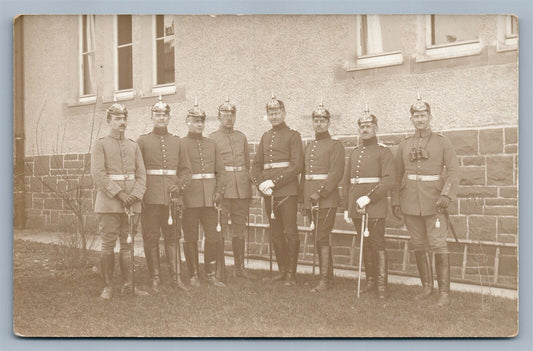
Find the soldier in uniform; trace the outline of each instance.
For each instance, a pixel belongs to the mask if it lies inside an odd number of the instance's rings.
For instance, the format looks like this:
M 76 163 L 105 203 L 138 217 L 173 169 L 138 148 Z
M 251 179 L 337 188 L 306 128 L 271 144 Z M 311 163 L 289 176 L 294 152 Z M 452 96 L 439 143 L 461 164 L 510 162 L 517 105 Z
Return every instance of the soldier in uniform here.
M 335 222 L 336 210 L 339 205 L 340 197 L 338 186 L 344 174 L 344 147 L 340 141 L 332 139 L 328 131 L 330 123 L 330 112 L 321 104 L 312 113 L 312 122 L 315 133 L 315 140 L 309 143 L 305 150 L 305 168 L 301 184 L 305 214 L 314 216 L 314 223 L 318 235 L 315 239 L 319 258 L 320 278 L 319 284 L 310 291 L 317 292 L 328 289 L 333 281 L 333 261 L 330 243 L 330 235 Z M 318 213 L 312 211 L 312 206 L 318 206 Z
M 222 200 L 221 223 L 223 233 L 231 232 L 232 245 L 234 258 L 235 276 L 250 279 L 256 279 L 254 274 L 244 269 L 245 227 L 249 209 L 249 204 L 252 194 L 250 172 L 250 159 L 247 138 L 242 132 L 234 130 L 234 126 L 236 119 L 236 107 L 228 101 L 227 97 L 225 103 L 221 104 L 218 109 L 218 117 L 220 124 L 220 128 L 208 136 L 215 141 L 223 159 L 226 173 L 226 183 L 223 202 Z
M 208 281 L 219 287 L 225 287 L 224 244 L 222 233 L 217 232 L 217 208 L 221 205 L 223 198 L 225 178 L 224 162 L 219 150 L 214 141 L 203 136 L 206 115 L 204 111 L 200 109 L 196 101 L 194 107 L 188 111 L 186 122 L 189 130 L 188 135 L 183 138 L 183 144 L 188 154 L 190 160 L 192 171 L 191 181 L 184 193 L 184 211 L 182 225 L 184 236 L 184 250 L 188 268 L 191 276 L 191 285 L 199 287 L 198 270 L 198 252 L 199 222 L 202 226 L 205 234 L 204 259 L 204 267 Z M 213 263 L 215 263 L 215 267 L 213 271 Z
M 368 216 L 368 226 L 369 236 L 363 240 L 363 256 L 366 280 L 366 288 L 362 292 L 377 292 L 380 299 L 386 298 L 387 294 L 388 267 L 385 238 L 385 220 L 387 213 L 387 198 L 395 183 L 395 173 L 394 158 L 390 149 L 378 142 L 376 135 L 378 128 L 378 121 L 375 115 L 371 115 L 367 107 L 364 114 L 358 121 L 359 131 L 361 142 L 350 154 L 343 181 L 344 217 L 346 222 L 354 224 L 356 231 L 360 231 L 361 227 L 362 214 L 366 212 Z
M 411 121 L 415 129 L 414 135 L 406 138 L 400 143 L 396 157 L 397 180 L 392 202 L 394 215 L 399 218 L 403 214 L 405 224 L 411 236 L 420 277 L 423 287 L 423 291 L 416 299 L 426 299 L 430 297 L 433 287 L 433 271 L 429 249 L 434 252 L 439 294 L 436 306 L 444 306 L 450 303 L 449 291 L 450 285 L 449 259 L 446 239 L 449 231 L 449 223 L 446 210 L 451 199 L 455 197 L 460 179 L 460 169 L 453 145 L 447 137 L 433 132 L 430 125 L 432 117 L 429 104 L 421 100 L 418 93 L 418 100 L 410 107 Z M 443 173 L 444 167 L 446 170 L 444 177 Z
M 134 212 L 133 221 L 137 224 L 141 208 L 141 200 L 146 189 L 146 180 L 145 169 L 141 152 L 137 144 L 124 136 L 127 125 L 127 110 L 123 104 L 114 103 L 107 109 L 106 114 L 107 124 L 111 127 L 108 135 L 95 141 L 91 154 L 91 172 L 97 191 L 94 209 L 98 218 L 99 230 L 102 236 L 100 265 L 105 286 L 100 296 L 103 299 L 111 299 L 113 295 L 114 248 L 118 237 L 120 246 L 119 262 L 124 284 L 123 293 L 131 292 L 133 284 L 133 276 L 131 256 L 132 245 L 127 240 L 129 229 L 128 217 L 125 212 L 126 208 Z M 135 287 L 136 295 L 146 295 L 147 293 Z
M 273 278 L 274 281 L 284 281 L 287 286 L 296 284 L 296 272 L 300 243 L 297 225 L 297 218 L 299 183 L 298 176 L 303 169 L 303 152 L 302 141 L 299 133 L 289 128 L 285 122 L 286 113 L 284 104 L 273 95 L 271 100 L 266 105 L 267 116 L 273 128 L 263 134 L 257 149 L 252 168 L 252 180 L 256 185 L 265 198 L 267 212 L 273 211 L 275 218 L 270 222 L 272 241 L 280 273 Z
M 177 245 L 179 245 L 179 232 L 182 226 L 174 215 L 172 225 L 168 225 L 168 219 L 172 210 L 178 206 L 182 206 L 181 199 L 183 192 L 190 180 L 191 174 L 191 168 L 189 158 L 180 138 L 169 133 L 167 129 L 170 119 L 170 105 L 161 101 L 161 95 L 158 102 L 151 107 L 151 118 L 154 125 L 152 132 L 140 136 L 137 142 L 142 153 L 146 171 L 146 190 L 143 201 L 145 205 L 142 216 L 144 251 L 148 269 L 151 279 L 153 291 L 159 292 L 160 278 L 160 263 L 159 244 L 161 233 L 163 234 L 165 252 L 168 268 L 173 285 L 185 290 L 187 289 L 177 271 Z

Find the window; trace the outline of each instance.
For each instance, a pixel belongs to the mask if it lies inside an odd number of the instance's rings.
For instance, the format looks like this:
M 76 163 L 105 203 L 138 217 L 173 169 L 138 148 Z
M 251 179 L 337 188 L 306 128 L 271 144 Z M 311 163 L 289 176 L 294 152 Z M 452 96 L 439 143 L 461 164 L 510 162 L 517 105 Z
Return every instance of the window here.
M 160 91 L 169 86 L 175 89 L 174 83 L 175 81 L 175 64 L 174 59 L 175 57 L 174 22 L 173 16 L 155 15 L 155 31 L 154 70 L 154 74 L 153 81 L 155 86 L 154 89 Z M 163 89 L 157 89 L 158 87 Z
M 504 16 L 498 16 L 498 30 L 497 51 L 501 51 L 518 50 L 518 17 L 510 15 L 506 15 Z
M 356 70 L 379 67 L 401 64 L 403 63 L 403 56 L 401 52 L 401 35 L 400 26 L 401 16 L 397 16 L 391 15 L 387 16 L 377 15 L 358 15 L 356 18 L 355 32 L 356 30 L 356 48 L 355 52 L 356 60 L 355 66 L 350 70 Z
M 479 54 L 481 51 L 481 45 L 479 39 L 479 32 L 481 21 L 481 17 L 472 15 L 429 15 L 425 17 L 425 42 L 426 46 L 423 55 L 417 58 L 417 61 L 451 58 Z
M 89 101 L 96 101 L 95 63 L 95 15 L 82 15 L 80 23 L 80 60 L 81 65 L 79 90 L 80 94 L 80 102 Z
M 116 54 L 115 58 L 116 78 L 115 90 L 121 91 L 133 89 L 132 49 L 132 15 L 118 15 L 116 18 Z

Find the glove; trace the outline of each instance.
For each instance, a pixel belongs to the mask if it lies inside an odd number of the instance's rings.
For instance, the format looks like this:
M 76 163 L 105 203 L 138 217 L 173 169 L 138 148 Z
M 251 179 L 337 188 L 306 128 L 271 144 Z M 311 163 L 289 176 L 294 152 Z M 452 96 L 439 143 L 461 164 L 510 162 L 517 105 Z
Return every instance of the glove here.
M 125 203 L 123 203 L 127 206 L 130 206 L 140 200 L 134 195 L 129 195 L 129 197 L 128 195 Z
M 177 196 L 179 193 L 181 189 L 177 186 L 177 185 L 173 184 L 168 188 L 170 193 L 172 193 L 173 198 L 174 197 L 178 197 Z
M 441 195 L 439 199 L 438 199 L 436 203 L 436 207 L 440 209 L 445 209 L 449 206 L 450 200 L 450 198 L 449 197 L 445 195 Z
M 353 222 L 350 216 L 349 215 L 348 211 L 344 211 L 344 219 L 347 224 L 353 224 Z
M 117 197 L 120 202 L 124 205 L 127 205 L 127 201 L 129 196 L 124 192 L 123 191 L 119 191 L 116 195 L 115 197 Z
M 271 188 L 275 186 L 272 180 L 268 179 L 268 180 L 262 182 L 259 186 L 259 190 L 262 192 L 266 195 L 270 195 L 272 194 L 272 190 Z
M 399 205 L 393 205 L 392 207 L 393 215 L 396 219 L 401 220 L 402 218 L 402 213 Z
M 356 202 L 359 207 L 362 208 L 366 207 L 371 201 L 369 197 L 365 195 L 366 196 L 362 196 L 357 199 Z
M 214 193 L 213 196 L 212 200 L 213 202 L 216 207 L 220 206 L 221 203 L 223 199 L 223 195 L 220 193 Z
M 313 204 L 317 204 L 321 197 L 320 196 L 318 193 L 312 193 L 314 194 L 310 195 L 310 199 Z

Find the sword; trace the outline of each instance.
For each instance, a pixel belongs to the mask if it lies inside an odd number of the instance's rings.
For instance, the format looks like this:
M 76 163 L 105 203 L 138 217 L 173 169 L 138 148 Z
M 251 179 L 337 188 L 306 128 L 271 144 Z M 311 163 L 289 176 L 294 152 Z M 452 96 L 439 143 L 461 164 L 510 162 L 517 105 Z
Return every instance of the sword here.
M 456 232 L 452 223 L 450 219 L 448 210 L 447 209 L 443 209 L 442 213 L 444 214 L 450 229 L 450 230 L 452 233 L 456 242 L 459 243 L 459 241 Z
M 357 298 L 361 297 L 360 296 L 361 272 L 362 274 L 362 263 L 363 253 L 364 237 L 369 237 L 368 224 L 368 214 L 365 208 L 365 212 L 362 215 L 361 219 L 360 244 L 360 250 L 358 268 L 358 273 L 357 294 Z
M 173 221 L 172 211 L 171 213 L 173 200 L 172 191 L 169 194 L 170 201 L 169 206 L 169 213 L 168 224 L 169 226 L 175 223 L 176 244 L 176 248 L 175 252 L 176 256 L 175 258 L 176 264 L 175 270 L 177 275 L 176 278 L 176 283 L 179 287 L 179 282 L 181 278 L 181 250 L 180 243 L 181 219 L 183 214 L 180 206 L 176 203 L 174 208 L 175 212 L 174 217 L 175 215 L 175 220 Z
M 133 230 L 133 218 L 134 214 L 133 209 L 130 205 L 129 207 L 125 207 L 124 210 L 128 218 L 128 228 L 129 226 L 128 234 L 127 243 L 132 245 L 131 246 L 131 261 L 132 281 L 132 295 L 135 296 L 135 267 L 134 256 L 135 242 Z
M 311 211 L 311 215 L 312 219 L 310 227 L 311 231 L 315 230 L 314 237 L 314 242 L 313 263 L 313 281 L 315 281 L 316 262 L 317 244 L 317 240 L 319 221 L 319 204 L 317 201 L 317 204 L 312 206 Z M 315 215 L 312 214 L 315 213 Z
M 272 279 L 272 273 L 273 267 L 272 269 L 273 264 L 272 260 L 273 260 L 272 252 L 273 248 L 273 243 L 272 234 L 273 236 L 272 229 L 272 222 L 275 218 L 274 209 L 274 196 L 272 195 L 270 196 L 271 204 L 270 209 L 271 211 L 269 223 L 270 231 L 269 239 L 270 237 L 269 250 L 269 269 L 270 279 Z

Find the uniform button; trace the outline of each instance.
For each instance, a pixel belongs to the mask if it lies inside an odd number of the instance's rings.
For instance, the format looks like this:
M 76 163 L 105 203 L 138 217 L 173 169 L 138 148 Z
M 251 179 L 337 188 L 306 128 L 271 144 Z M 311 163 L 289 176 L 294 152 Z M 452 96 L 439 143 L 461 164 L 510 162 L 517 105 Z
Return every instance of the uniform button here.
M 362 160 L 358 160 L 358 163 L 362 162 L 360 161 Z

